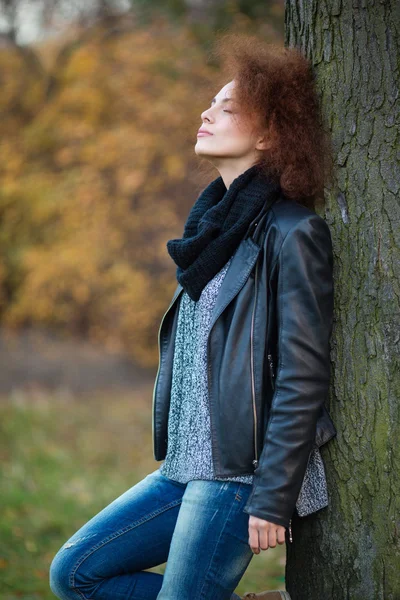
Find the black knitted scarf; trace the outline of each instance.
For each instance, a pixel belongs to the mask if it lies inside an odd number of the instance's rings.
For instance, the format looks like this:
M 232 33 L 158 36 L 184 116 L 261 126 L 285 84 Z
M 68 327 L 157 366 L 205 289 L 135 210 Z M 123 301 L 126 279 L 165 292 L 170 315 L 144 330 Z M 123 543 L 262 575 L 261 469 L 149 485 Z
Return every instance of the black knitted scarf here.
M 256 163 L 235 178 L 227 189 L 221 176 L 212 181 L 200 194 L 192 208 L 185 224 L 182 238 L 172 239 L 167 242 L 167 250 L 177 265 L 176 276 L 178 281 L 193 300 L 198 300 L 204 287 L 222 268 L 233 254 L 247 232 L 249 225 L 263 209 L 268 209 L 277 198 L 281 189 L 279 185 L 263 173 Z

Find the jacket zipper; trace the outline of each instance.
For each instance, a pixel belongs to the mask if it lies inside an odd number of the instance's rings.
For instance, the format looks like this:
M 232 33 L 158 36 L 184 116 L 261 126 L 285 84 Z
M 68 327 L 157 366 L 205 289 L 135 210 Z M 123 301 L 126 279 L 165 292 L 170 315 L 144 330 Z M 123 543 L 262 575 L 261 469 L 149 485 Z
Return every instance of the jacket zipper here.
M 258 264 L 258 259 L 256 263 L 255 276 L 255 289 L 253 309 L 252 315 L 251 326 L 251 365 L 252 387 L 253 414 L 254 416 L 254 452 L 255 458 L 253 461 L 254 469 L 256 469 L 258 465 L 257 438 L 257 417 L 255 397 L 254 369 L 254 351 L 253 342 L 254 322 L 255 310 L 257 294 L 257 286 Z

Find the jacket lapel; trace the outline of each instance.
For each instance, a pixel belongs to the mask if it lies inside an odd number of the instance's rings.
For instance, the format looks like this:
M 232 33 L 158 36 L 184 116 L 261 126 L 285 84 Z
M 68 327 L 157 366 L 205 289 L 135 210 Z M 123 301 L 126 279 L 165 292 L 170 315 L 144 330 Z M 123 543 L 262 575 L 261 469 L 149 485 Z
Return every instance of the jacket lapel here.
M 261 249 L 249 236 L 243 240 L 238 247 L 234 255 L 220 287 L 212 315 L 210 325 L 210 331 L 220 315 L 226 307 L 243 287 L 251 272 L 255 264 Z

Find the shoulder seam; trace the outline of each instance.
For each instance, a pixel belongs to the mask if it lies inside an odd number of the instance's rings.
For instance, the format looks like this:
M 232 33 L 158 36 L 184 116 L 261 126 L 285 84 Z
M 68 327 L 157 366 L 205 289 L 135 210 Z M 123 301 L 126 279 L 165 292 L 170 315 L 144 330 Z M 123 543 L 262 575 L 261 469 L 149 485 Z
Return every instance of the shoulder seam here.
M 304 217 L 295 223 L 293 225 L 287 232 L 283 240 L 279 250 L 279 255 L 280 253 L 283 245 L 285 241 L 288 237 L 292 230 L 304 221 L 316 218 L 320 221 L 323 221 L 325 225 L 329 228 L 329 227 L 325 219 L 316 213 L 313 214 L 304 216 Z
M 284 236 L 280 227 L 273 207 L 272 209 L 273 216 L 281 237 L 281 241 L 280 246 L 275 259 L 271 267 L 271 272 L 272 272 L 281 255 L 282 246 L 290 233 L 292 232 L 292 230 L 305 220 L 310 219 L 317 217 L 323 221 L 328 225 L 324 218 L 316 213 L 306 215 L 291 226 Z

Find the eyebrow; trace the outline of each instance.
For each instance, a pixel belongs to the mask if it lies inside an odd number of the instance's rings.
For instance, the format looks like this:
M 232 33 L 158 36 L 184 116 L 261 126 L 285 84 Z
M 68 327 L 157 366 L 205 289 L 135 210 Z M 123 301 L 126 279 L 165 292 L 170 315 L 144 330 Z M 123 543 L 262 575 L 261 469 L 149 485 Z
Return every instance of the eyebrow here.
M 227 98 L 226 97 L 222 99 L 222 103 L 228 102 L 229 101 L 233 99 L 231 97 Z M 216 101 L 216 97 L 214 97 L 211 101 L 210 105 L 211 104 L 212 104 Z

